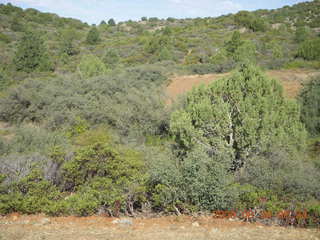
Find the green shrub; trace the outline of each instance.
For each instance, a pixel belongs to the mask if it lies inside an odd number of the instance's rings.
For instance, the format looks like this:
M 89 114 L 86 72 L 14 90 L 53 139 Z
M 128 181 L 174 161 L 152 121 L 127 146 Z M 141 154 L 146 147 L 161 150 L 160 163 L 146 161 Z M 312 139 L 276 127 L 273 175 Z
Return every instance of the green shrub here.
M 306 83 L 304 84 L 302 89 L 301 90 L 298 98 L 301 105 L 301 118 L 310 134 L 314 136 L 319 135 L 320 135 L 320 107 L 319 109 L 320 103 L 320 75 L 311 79 Z
M 97 44 L 100 40 L 100 34 L 97 28 L 96 27 L 92 27 L 88 33 L 87 36 L 86 41 L 87 43 L 92 45 Z
M 53 186 L 50 182 L 44 179 L 42 174 L 40 170 L 36 168 L 32 168 L 34 169 L 26 176 L 9 186 L 8 192 L 3 195 L 1 201 L 0 208 L 1 214 L 15 211 L 18 212 L 30 214 L 44 212 L 46 208 L 50 206 L 54 201 L 60 200 L 60 193 L 57 188 Z
M 65 54 L 69 56 L 71 56 L 75 55 L 79 52 L 74 43 L 74 39 L 76 38 L 76 32 L 72 29 L 65 29 L 61 31 L 59 36 L 60 40 L 60 52 L 61 54 Z
M 250 29 L 255 32 L 260 31 L 266 31 L 267 27 L 265 20 L 254 15 L 254 14 L 247 11 L 239 11 L 234 17 L 235 22 L 239 25 L 247 28 Z
M 68 190 L 78 190 L 81 192 L 88 194 L 88 198 L 95 196 L 100 206 L 108 207 L 117 200 L 121 199 L 129 206 L 133 207 L 133 203 L 144 196 L 145 192 L 144 186 L 146 179 L 145 169 L 141 154 L 132 150 L 119 147 L 114 147 L 109 144 L 96 143 L 96 144 L 86 147 L 80 148 L 75 154 L 74 159 L 65 163 L 62 168 L 62 174 L 64 181 L 64 187 Z M 82 204 L 80 200 L 80 209 Z
M 307 40 L 300 44 L 299 49 L 298 47 L 297 57 L 300 57 L 306 60 L 320 60 L 320 38 L 316 38 L 318 39 L 311 40 Z
M 15 66 L 18 71 L 24 71 L 29 73 L 36 70 L 41 71 L 49 71 L 53 70 L 53 66 L 50 60 L 46 49 L 43 41 L 37 33 L 33 32 L 26 32 L 23 36 L 18 45 L 16 55 L 15 53 L 14 62 Z
M 87 55 L 83 56 L 78 66 L 79 72 L 82 78 L 88 78 L 105 74 L 107 71 L 107 69 L 103 62 L 96 56 L 94 55 Z
M 207 150 L 200 147 L 189 153 L 183 160 L 177 159 L 169 154 L 155 158 L 153 163 L 150 167 L 152 190 L 153 194 L 152 197 L 154 208 L 158 210 L 173 211 L 181 211 L 187 214 L 189 211 L 202 210 L 225 209 L 229 208 L 233 198 L 233 193 L 227 188 L 232 179 L 228 172 L 228 160 L 215 157 L 211 157 L 207 155 Z
M 275 80 L 267 78 L 260 70 L 253 66 L 245 64 L 236 72 L 230 77 L 216 81 L 208 86 L 202 86 L 194 89 L 186 96 L 184 108 L 176 111 L 171 115 L 170 130 L 175 139 L 178 148 L 183 152 L 188 152 L 200 144 L 204 146 L 218 156 L 222 151 L 225 156 L 233 159 L 232 169 L 236 169 L 240 168 L 249 156 L 255 153 L 270 152 L 270 146 L 274 144 L 278 144 L 286 149 L 305 149 L 306 136 L 306 132 L 303 125 L 300 121 L 300 113 L 298 105 L 294 102 L 284 98 L 281 85 Z
M 0 33 L 0 41 L 6 43 L 10 43 L 11 41 L 10 37 L 9 37 L 3 33 Z
M 271 191 L 279 196 L 291 196 L 292 199 L 300 199 L 301 201 L 305 201 L 311 198 L 318 198 L 320 197 L 319 193 L 320 175 L 311 162 L 300 160 L 304 158 L 301 155 L 293 156 L 286 152 L 275 148 L 272 152 L 265 154 L 255 156 L 247 160 L 247 163 L 241 173 L 240 182 L 252 184 L 254 186 L 265 191 Z
M 118 52 L 114 49 L 107 49 L 107 50 L 104 56 L 103 61 L 108 69 L 114 69 L 118 64 L 120 60 L 120 58 Z
M 310 35 L 311 35 L 310 30 L 310 29 L 304 26 L 303 26 L 296 28 L 295 36 L 295 40 L 297 43 L 301 43 L 307 39 L 309 39 Z

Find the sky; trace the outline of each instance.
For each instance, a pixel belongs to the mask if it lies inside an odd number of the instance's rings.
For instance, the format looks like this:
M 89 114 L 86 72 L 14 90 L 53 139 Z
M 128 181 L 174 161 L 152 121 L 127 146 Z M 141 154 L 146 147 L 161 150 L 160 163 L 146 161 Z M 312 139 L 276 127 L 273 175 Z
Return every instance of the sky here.
M 24 8 L 34 8 L 44 12 L 48 12 L 55 13 L 61 16 L 79 19 L 90 24 L 97 24 L 104 20 L 112 18 L 117 21 L 134 20 L 139 20 L 144 16 L 149 17 L 168 18 L 166 17 L 183 18 L 210 17 L 219 16 L 225 14 L 238 12 L 240 10 L 273 9 L 306 1 L 307 0 L 0 0 L 0 3 L 6 3 L 10 2 L 14 5 Z

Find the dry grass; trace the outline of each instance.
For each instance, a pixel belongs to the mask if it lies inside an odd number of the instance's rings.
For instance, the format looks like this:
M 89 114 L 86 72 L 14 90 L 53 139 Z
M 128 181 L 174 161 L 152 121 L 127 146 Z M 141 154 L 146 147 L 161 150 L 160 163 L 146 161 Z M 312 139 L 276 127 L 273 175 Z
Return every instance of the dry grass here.
M 181 76 L 173 78 L 168 86 L 166 90 L 168 97 L 167 103 L 171 103 L 178 96 L 186 92 L 191 90 L 193 87 L 198 85 L 202 83 L 207 84 L 211 82 L 221 78 L 229 75 L 229 72 L 224 74 L 211 74 L 201 75 Z M 316 74 L 320 73 L 320 72 L 310 71 L 299 69 L 295 70 L 278 70 L 268 71 L 267 75 L 273 78 L 279 79 L 283 85 L 285 91 L 285 95 L 288 97 L 293 98 L 297 96 L 303 82 L 307 81 L 310 77 Z
M 177 217 L 143 218 L 132 219 L 133 225 L 121 225 L 112 223 L 113 218 L 97 217 L 77 218 L 73 217 L 51 218 L 45 224 L 41 224 L 45 216 L 20 216 L 12 215 L 0 218 L 0 239 L 5 240 L 105 240 L 163 240 L 212 240 L 217 239 L 221 240 L 225 239 L 240 240 L 252 239 L 257 240 L 320 240 L 320 229 L 303 229 L 287 228 L 272 226 L 265 226 L 237 221 L 232 221 L 220 219 L 214 219 L 211 217 L 203 217 L 195 218 L 184 216 Z M 198 226 L 193 226 L 194 221 L 200 224 Z

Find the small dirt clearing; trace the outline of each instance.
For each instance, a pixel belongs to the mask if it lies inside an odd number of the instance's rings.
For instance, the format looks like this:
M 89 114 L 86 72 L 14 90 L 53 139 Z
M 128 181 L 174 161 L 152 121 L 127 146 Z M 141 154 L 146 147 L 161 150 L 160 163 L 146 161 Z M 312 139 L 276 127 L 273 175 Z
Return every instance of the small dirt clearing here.
M 267 226 L 255 223 L 243 223 L 245 222 L 223 219 L 215 219 L 211 217 L 204 217 L 176 216 L 153 218 L 129 218 L 130 225 L 114 223 L 115 218 L 97 217 L 98 216 L 80 218 L 74 217 L 68 217 L 50 218 L 43 216 L 27 216 L 12 215 L 4 217 L 0 217 L 0 239 L 3 240 L 102 240 L 187 240 L 195 239 L 200 240 L 230 240 L 251 240 L 320 240 L 320 229 L 303 229 L 287 227 Z
M 231 73 L 224 73 L 222 74 L 214 74 L 198 75 L 180 76 L 172 78 L 170 83 L 167 88 L 166 91 L 168 98 L 168 103 L 172 103 L 178 96 L 191 90 L 195 86 L 197 86 L 203 83 L 208 84 L 213 81 L 220 79 L 229 75 Z M 277 70 L 267 71 L 266 74 L 271 77 L 279 80 L 283 85 L 286 97 L 295 98 L 298 94 L 303 82 L 305 82 L 311 77 L 315 75 L 320 73 L 320 72 L 310 71 L 302 69 L 296 69 L 294 70 Z

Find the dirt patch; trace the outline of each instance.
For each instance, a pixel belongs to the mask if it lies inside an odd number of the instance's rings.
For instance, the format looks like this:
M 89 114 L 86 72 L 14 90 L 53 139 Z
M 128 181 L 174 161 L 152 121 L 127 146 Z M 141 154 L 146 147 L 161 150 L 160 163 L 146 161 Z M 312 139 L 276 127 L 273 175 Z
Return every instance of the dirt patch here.
M 247 223 L 239 221 L 223 219 L 215 219 L 211 217 L 204 217 L 176 216 L 153 218 L 140 218 L 128 219 L 133 223 L 129 225 L 115 224 L 113 218 L 100 217 L 96 216 L 79 218 L 80 217 L 70 217 L 48 218 L 42 215 L 34 216 L 21 216 L 17 214 L 13 214 L 5 217 L 0 217 L 0 240 L 7 240 L 75 240 L 114 240 L 139 240 L 149 239 L 166 240 L 187 240 L 195 239 L 200 240 L 217 239 L 221 239 L 247 240 L 245 239 L 266 240 L 272 239 L 291 240 L 295 239 L 304 240 L 320 240 L 320 229 L 308 229 L 288 228 L 273 226 L 266 226 L 255 223 Z
M 173 78 L 167 88 L 166 91 L 168 98 L 167 103 L 172 103 L 178 96 L 191 90 L 195 86 L 197 86 L 203 83 L 208 84 L 211 82 L 227 76 L 230 74 L 228 72 L 223 74 L 213 74 L 201 75 L 181 76 Z M 279 79 L 283 85 L 285 91 L 285 95 L 288 97 L 293 98 L 297 96 L 299 91 L 301 88 L 303 82 L 307 81 L 310 77 L 320 73 L 320 72 L 310 71 L 300 69 L 296 70 L 280 70 L 266 71 L 267 75 L 273 78 Z

